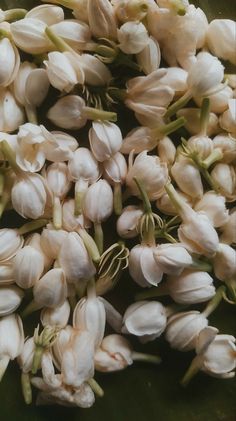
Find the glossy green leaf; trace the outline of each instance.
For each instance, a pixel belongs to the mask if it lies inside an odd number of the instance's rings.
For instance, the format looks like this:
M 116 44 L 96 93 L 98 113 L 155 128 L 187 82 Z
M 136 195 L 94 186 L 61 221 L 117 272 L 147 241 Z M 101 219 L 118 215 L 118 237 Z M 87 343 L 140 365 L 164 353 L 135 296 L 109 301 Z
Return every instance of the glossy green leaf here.
M 20 373 L 16 364 L 12 362 L 0 386 L 0 398 L 1 404 L 0 417 L 1 421 L 13 420 L 20 421 L 47 421 L 54 420 L 61 421 L 67 419 L 71 421 L 90 421 L 94 420 L 115 421 L 176 421 L 215 421 L 219 420 L 230 421 L 235 420 L 236 408 L 236 385 L 234 380 L 219 380 L 200 374 L 194 379 L 187 389 L 183 389 L 178 383 L 191 360 L 193 355 L 188 353 L 184 354 L 172 351 L 163 341 L 157 341 L 148 345 L 140 345 L 136 340 L 133 344 L 136 349 L 144 352 L 157 353 L 162 356 L 163 362 L 159 367 L 136 364 L 123 372 L 106 375 L 97 375 L 96 378 L 105 391 L 105 397 L 97 400 L 95 405 L 92 409 L 86 410 L 55 407 L 37 407 L 33 404 L 27 407 L 23 401 L 20 386 Z M 236 9 L 235 0 L 195 0 L 195 4 L 200 6 L 206 13 L 210 20 L 214 18 L 229 18 L 236 19 Z M 235 307 L 222 303 L 214 315 L 210 316 L 210 324 L 218 327 L 221 333 L 235 334 Z M 123 279 L 120 285 L 111 296 L 112 302 L 123 310 L 133 299 L 135 287 L 128 279 Z M 0 0 L 1 9 L 20 7 L 29 9 L 41 2 L 32 0 Z M 14 219 L 9 221 L 13 226 L 18 223 Z M 6 224 L 5 217 L 3 223 Z

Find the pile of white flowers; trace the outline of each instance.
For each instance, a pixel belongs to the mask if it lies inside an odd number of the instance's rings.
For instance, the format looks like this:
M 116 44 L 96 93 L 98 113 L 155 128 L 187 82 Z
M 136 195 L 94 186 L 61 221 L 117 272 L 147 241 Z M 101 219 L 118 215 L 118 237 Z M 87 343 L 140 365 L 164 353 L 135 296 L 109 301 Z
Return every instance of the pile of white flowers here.
M 216 19 L 209 24 L 205 12 L 183 0 L 54 0 L 29 10 L 16 9 L 0 12 L 0 215 L 6 220 L 9 210 L 13 209 L 27 221 L 19 228 L 0 228 L 0 379 L 5 372 L 10 360 L 16 359 L 22 373 L 22 390 L 26 404 L 32 401 L 32 385 L 39 390 L 37 404 L 57 404 L 69 406 L 92 407 L 96 395 L 103 396 L 103 390 L 94 378 L 95 371 L 110 372 L 124 369 L 136 360 L 159 364 L 160 356 L 134 352 L 126 335 L 135 335 L 143 343 L 154 340 L 163 334 L 172 348 L 183 352 L 195 350 L 196 356 L 181 382 L 185 386 L 200 369 L 213 377 L 233 378 L 236 364 L 235 338 L 208 325 L 208 317 L 223 298 L 229 305 L 236 303 L 236 210 L 232 205 L 236 197 L 236 74 L 226 74 L 220 59 L 236 64 L 235 40 L 236 22 L 226 19 Z M 119 279 L 128 275 L 143 289 L 122 316 L 104 296 L 114 287 L 119 289 Z M 34 310 L 39 316 L 39 323 L 30 337 L 24 335 L 23 324 Z M 46 125 L 41 124 L 37 111 L 41 104 L 48 109 Z M 112 243 L 102 233 L 106 220 Z M 116 123 L 117 119 L 123 131 L 127 124 L 133 129 L 125 134 Z M 160 296 L 170 296 L 162 302 L 155 300 Z M 67 7 L 67 19 L 61 6 Z

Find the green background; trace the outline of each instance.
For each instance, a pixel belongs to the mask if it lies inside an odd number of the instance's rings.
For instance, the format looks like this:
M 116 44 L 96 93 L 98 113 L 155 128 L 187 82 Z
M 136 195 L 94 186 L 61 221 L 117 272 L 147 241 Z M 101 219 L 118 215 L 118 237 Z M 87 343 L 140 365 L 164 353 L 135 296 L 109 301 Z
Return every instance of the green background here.
M 20 374 L 16 364 L 12 363 L 9 368 L 0 385 L 0 420 L 33 421 L 65 420 L 76 421 L 104 420 L 108 421 L 126 421 L 130 420 L 143 421 L 149 420 L 168 421 L 176 420 L 183 421 L 215 421 L 219 420 L 232 421 L 236 419 L 236 380 L 221 380 L 208 377 L 200 373 L 185 390 L 179 384 L 179 380 L 188 366 L 194 354 L 189 353 L 185 354 L 173 351 L 161 340 L 144 346 L 136 342 L 132 343 L 137 351 L 157 353 L 163 357 L 163 363 L 157 367 L 136 363 L 125 371 L 117 373 L 104 375 L 97 375 L 96 378 L 105 391 L 104 399 L 97 399 L 93 408 L 85 410 L 77 408 L 49 407 L 37 407 L 33 404 L 27 407 L 24 403 L 21 395 L 20 382 Z M 236 19 L 236 0 L 203 0 L 193 2 L 204 10 L 210 20 L 217 17 Z M 235 307 L 222 303 L 214 315 L 210 316 L 210 324 L 216 326 L 222 333 L 235 334 Z M 134 293 L 134 285 L 123 278 L 120 287 L 116 289 L 115 294 L 110 297 L 115 305 L 118 300 L 121 311 L 132 301 Z M 28 9 L 40 3 L 32 0 L 0 0 L 0 5 L 2 9 L 17 7 L 24 7 Z

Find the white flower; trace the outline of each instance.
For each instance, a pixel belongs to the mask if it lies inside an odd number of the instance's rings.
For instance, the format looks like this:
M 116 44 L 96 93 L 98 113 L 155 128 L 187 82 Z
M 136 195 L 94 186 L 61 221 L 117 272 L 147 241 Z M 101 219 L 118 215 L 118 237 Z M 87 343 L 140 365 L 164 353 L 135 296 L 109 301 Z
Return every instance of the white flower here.
M 229 281 L 236 278 L 236 251 L 231 247 L 227 244 L 221 244 L 220 242 L 218 250 L 213 260 L 213 267 L 216 277 L 222 281 Z
M 0 284 L 1 286 L 4 285 L 14 284 L 14 275 L 13 270 L 12 259 L 9 259 L 11 260 L 2 263 L 1 261 L 0 264 Z
M 100 349 L 97 350 L 95 354 L 95 367 L 97 371 L 106 372 L 110 372 L 122 370 L 133 363 L 132 356 L 132 349 L 127 339 L 120 335 L 114 334 L 113 335 L 109 335 L 104 338 L 101 345 Z
M 234 98 L 228 100 L 228 108 L 220 117 L 219 122 L 221 127 L 225 130 L 230 133 L 234 136 L 236 136 L 236 99 Z
M 207 44 L 211 52 L 218 57 L 231 62 L 236 65 L 236 58 L 234 44 L 235 40 L 236 26 L 236 22 L 232 20 L 228 19 L 216 19 L 211 21 L 208 27 L 207 36 Z
M 4 286 L 0 288 L 0 317 L 5 316 L 14 312 L 20 305 L 24 295 L 23 291 L 19 288 L 15 286 Z
M 187 142 L 187 146 L 190 151 L 194 153 L 197 153 L 198 157 L 203 160 L 207 158 L 212 152 L 213 150 L 213 146 L 212 139 L 205 135 L 204 135 L 199 134 L 189 138 Z
M 77 217 L 75 214 L 75 203 L 74 199 L 67 199 L 63 204 L 63 227 L 66 231 L 70 232 L 74 231 L 80 233 L 84 228 L 87 229 L 91 227 L 91 222 L 86 219 L 83 214 L 79 214 Z
M 0 61 L 5 64 L 1 66 L 0 73 L 0 86 L 5 87 L 11 84 L 14 80 L 16 76 L 19 69 L 20 63 L 20 58 L 19 53 L 17 49 L 11 42 L 8 38 L 4 38 L 0 40 Z
M 225 198 L 222 196 L 218 194 L 213 191 L 207 191 L 202 197 L 194 206 L 194 210 L 198 212 L 198 213 L 202 213 L 206 214 L 209 219 L 212 223 L 213 226 L 218 228 L 226 224 L 229 218 L 229 212 L 226 208 L 225 203 Z
M 13 132 L 18 129 L 19 126 L 24 123 L 25 117 L 24 112 L 21 106 L 17 103 L 16 99 L 10 90 L 4 88 L 0 88 L 0 131 L 5 132 Z
M 109 0 L 87 0 L 87 9 L 89 25 L 91 29 L 92 33 L 95 38 L 101 38 L 116 39 L 117 35 L 117 27 L 115 15 L 113 8 Z
M 136 55 L 137 62 L 144 73 L 147 75 L 158 69 L 160 65 L 161 57 L 161 53 L 159 45 L 157 41 L 153 37 L 149 37 L 148 42 L 144 48 L 137 54 Z
M 22 351 L 24 342 L 24 334 L 22 322 L 20 317 L 15 314 L 11 314 L 13 315 L 6 316 L 0 319 L 0 335 L 1 339 L 0 348 L 0 381 L 4 374 L 8 364 L 10 360 L 14 360 Z
M 27 13 L 25 17 L 26 19 L 30 18 L 37 19 L 47 24 L 47 25 L 51 25 L 55 24 L 64 20 L 64 12 L 62 8 L 60 7 L 49 4 L 44 4 L 46 5 L 40 5 L 33 8 L 29 11 Z
M 92 123 L 92 127 L 89 131 L 89 136 L 90 146 L 93 154 L 97 160 L 101 162 L 106 160 L 119 151 L 122 145 L 122 136 L 121 132 L 119 128 L 116 124 L 108 122 L 103 122 L 97 121 Z
M 232 208 L 229 213 L 229 218 L 225 225 L 221 227 L 221 229 L 222 233 L 220 237 L 220 242 L 223 243 L 231 245 L 229 244 L 236 244 L 236 208 Z
M 156 202 L 156 207 L 162 212 L 168 215 L 177 215 L 178 213 L 176 209 L 170 199 L 167 193 L 164 193 Z M 177 189 L 176 190 L 184 202 L 188 203 L 192 208 L 193 205 L 193 200 L 192 198 L 181 191 Z
M 37 172 L 41 170 L 45 162 L 46 157 L 43 148 L 43 143 L 46 141 L 39 126 L 30 123 L 26 123 L 20 127 L 17 137 L 18 146 L 16 150 L 16 161 L 20 168 L 24 171 L 33 172 Z
M 13 260 L 13 265 L 14 275 L 15 281 L 17 285 L 24 289 L 30 288 L 34 285 L 36 281 L 38 281 L 42 274 L 44 270 L 44 256 L 37 250 L 31 246 L 27 245 L 17 252 Z
M 55 308 L 62 305 L 66 299 L 67 295 L 67 287 L 65 275 L 64 271 L 60 268 L 54 268 L 49 270 L 46 274 L 35 283 L 33 290 L 34 299 L 37 304 L 39 308 L 44 307 Z
M 183 108 L 177 112 L 177 116 L 180 117 L 185 117 L 186 120 L 185 127 L 191 135 L 196 135 L 200 133 L 201 129 L 200 115 L 201 111 L 200 108 Z M 211 112 L 209 117 L 209 121 L 207 129 L 207 135 L 210 136 L 214 134 L 218 133 L 219 128 L 218 123 L 218 117 L 212 112 Z M 201 97 L 198 105 L 200 106 L 202 101 Z M 211 102 L 212 100 L 212 95 L 211 97 Z
M 47 117 L 56 125 L 62 128 L 69 129 L 78 129 L 82 127 L 86 124 L 87 118 L 83 110 L 85 106 L 85 102 L 81 97 L 74 95 L 68 95 L 58 100 L 55 105 L 50 108 L 48 112 Z
M 93 86 L 104 86 L 108 85 L 112 77 L 111 73 L 107 66 L 96 57 L 92 55 L 88 54 L 83 54 L 79 56 L 79 61 L 81 66 L 84 73 L 85 81 L 86 84 Z
M 83 204 L 83 210 L 86 217 L 90 220 L 95 223 L 99 223 L 105 221 L 112 214 L 113 208 L 113 193 L 111 188 L 107 181 L 101 179 L 89 187 L 86 193 Z
M 119 152 L 117 152 L 107 160 L 103 162 L 103 174 L 107 180 L 108 180 L 111 185 L 115 185 L 119 183 L 123 184 L 125 182 L 127 173 L 127 164 L 125 159 L 123 155 Z
M 119 43 L 119 47 L 124 53 L 129 54 L 136 54 L 141 52 L 145 48 L 149 41 L 148 33 L 145 27 L 142 23 L 138 22 L 134 22 L 130 21 L 125 23 L 118 29 L 117 34 L 118 39 Z
M 167 281 L 167 286 L 168 292 L 173 300 L 178 303 L 187 305 L 192 304 L 204 302 L 210 300 L 215 294 L 215 288 L 213 284 L 213 279 L 207 272 L 190 270 L 191 269 L 185 269 L 180 275 L 176 275 L 168 276 Z
M 143 126 L 132 129 L 123 140 L 123 142 L 120 151 L 125 154 L 129 154 L 132 150 L 135 154 L 137 154 L 146 150 L 149 151 L 155 148 L 157 141 L 156 136 L 153 135 L 152 130 L 148 127 L 141 127 Z
M 45 254 L 46 254 L 51 258 L 55 260 L 58 258 L 58 255 L 61 247 L 67 236 L 67 232 L 63 230 L 58 230 L 54 229 L 52 225 L 49 225 L 45 228 L 44 228 L 41 234 L 41 246 Z
M 14 256 L 16 255 L 17 251 L 21 249 L 23 245 L 24 241 L 24 238 L 18 234 L 17 229 L 3 228 L 1 229 L 0 230 L 0 262 L 4 262 L 10 259 Z
M 145 301 L 140 301 L 137 303 L 131 304 L 126 310 L 123 317 L 123 322 L 122 333 L 129 333 L 134 335 L 140 337 L 142 342 L 145 342 L 153 340 L 160 336 L 166 328 L 167 321 L 167 317 L 165 307 L 160 303 L 156 301 L 151 302 Z
M 164 137 L 158 141 L 157 145 L 158 155 L 160 157 L 161 161 L 166 163 L 169 166 L 173 165 L 176 157 L 176 151 L 177 151 L 173 141 L 167 136 Z
M 86 44 L 91 38 L 91 32 L 89 26 L 80 20 L 79 21 L 70 19 L 66 19 L 62 21 L 51 26 L 50 29 L 58 36 L 64 39 L 68 45 L 70 45 L 73 49 L 78 50 L 83 50 Z
M 157 286 L 161 281 L 163 276 L 163 272 L 154 259 L 153 254 L 155 247 L 151 247 L 144 245 L 137 245 L 131 249 L 129 257 L 129 272 L 132 278 L 136 283 L 142 287 L 149 287 L 152 285 Z
M 186 267 L 188 267 L 193 263 L 192 258 L 185 248 L 179 243 L 174 244 L 165 244 L 159 245 L 154 249 L 153 254 L 154 259 L 161 270 L 165 273 L 172 275 L 180 275 Z
M 164 192 L 164 187 L 167 181 L 168 177 L 168 172 L 167 165 L 161 162 L 158 156 L 154 155 L 147 155 L 147 151 L 143 151 L 136 157 L 132 165 L 129 167 L 126 179 L 126 184 L 130 189 L 133 195 L 139 195 L 139 191 L 137 186 L 133 178 L 136 177 L 143 182 L 148 196 L 150 200 L 154 200 L 161 196 Z
M 116 225 L 117 231 L 119 236 L 123 238 L 133 238 L 137 236 L 138 234 L 138 229 L 137 231 L 138 225 L 140 220 L 143 215 L 143 211 L 137 206 L 129 205 L 123 209 L 122 213 L 117 220 L 117 227 Z
M 215 113 L 220 114 L 227 110 L 228 106 L 228 100 L 232 98 L 233 98 L 233 92 L 232 88 L 224 83 L 220 83 L 219 86 L 219 91 L 215 93 L 210 96 L 210 110 Z M 199 107 L 201 107 L 202 99 L 202 97 L 194 96 L 194 100 Z
M 11 31 L 13 39 L 16 45 L 22 50 L 27 53 L 32 54 L 42 54 L 47 52 L 51 49 L 52 45 L 51 43 L 45 34 L 45 30 L 47 25 L 42 21 L 38 19 L 34 18 L 29 18 L 25 19 L 19 20 L 11 24 Z
M 49 326 L 63 328 L 67 325 L 69 319 L 70 313 L 70 307 L 69 303 L 66 299 L 65 302 L 60 306 L 58 306 L 54 308 L 45 308 L 41 311 L 40 320 L 42 324 L 44 327 Z
M 224 134 L 223 133 L 218 135 L 213 139 L 213 145 L 214 149 L 220 149 L 223 155 L 223 157 L 220 161 L 225 163 L 228 164 L 232 163 L 236 158 L 236 142 L 235 138 L 231 137 L 230 135 Z
M 31 337 L 27 339 L 26 339 L 24 343 L 23 348 L 20 354 L 17 358 L 17 361 L 23 373 L 28 373 L 31 371 L 32 367 L 33 359 L 35 350 L 35 346 L 34 339 L 35 338 Z
M 76 72 L 70 59 L 70 53 L 66 52 L 62 53 L 55 51 L 48 54 L 48 60 L 45 60 L 44 63 L 46 67 L 48 77 L 51 85 L 60 91 L 63 91 L 67 93 L 70 92 L 79 81 Z M 81 78 L 81 83 L 83 82 L 83 78 Z
M 196 345 L 198 336 L 201 330 L 205 328 L 208 324 L 208 321 L 204 315 L 197 311 L 190 311 L 178 313 L 170 317 L 168 321 L 166 332 L 166 338 L 172 348 L 176 349 L 180 351 L 189 351 L 194 349 Z
M 59 131 L 55 131 L 49 132 L 44 126 L 40 125 L 41 130 L 45 139 L 45 143 L 43 145 L 43 150 L 45 154 L 47 160 L 54 162 L 59 162 L 68 161 L 72 157 L 72 153 L 78 148 L 78 143 L 76 139 L 72 136 L 66 133 Z
M 121 22 L 138 21 L 140 21 L 144 19 L 147 13 L 148 7 L 148 1 L 144 0 L 112 0 L 111 2 L 115 10 L 116 15 Z
M 211 172 L 211 176 L 214 182 L 218 185 L 220 194 L 224 196 L 225 197 L 227 201 L 234 201 L 236 196 L 236 174 L 235 167 L 236 166 L 223 163 L 217 163 Z

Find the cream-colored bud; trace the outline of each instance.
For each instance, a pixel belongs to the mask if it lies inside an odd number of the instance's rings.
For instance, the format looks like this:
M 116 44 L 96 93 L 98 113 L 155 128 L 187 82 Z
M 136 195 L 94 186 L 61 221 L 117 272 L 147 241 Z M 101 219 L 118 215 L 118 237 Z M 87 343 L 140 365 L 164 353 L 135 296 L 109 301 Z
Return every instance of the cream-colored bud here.
M 0 73 L 0 86 L 5 87 L 11 84 L 14 80 L 16 76 L 19 69 L 20 63 L 20 58 L 18 50 L 11 42 L 8 38 L 4 38 L 0 40 L 0 61 L 5 64 L 1 66 Z
M 137 206 L 129 205 L 123 209 L 122 213 L 119 217 L 117 221 L 117 227 L 116 225 L 117 231 L 119 236 L 123 238 L 135 238 L 138 234 L 138 225 L 140 220 L 143 215 L 143 213 L 142 209 Z
M 166 136 L 161 139 L 158 142 L 157 146 L 158 154 L 162 162 L 166 162 L 168 166 L 171 165 L 173 165 L 175 160 L 176 154 L 176 148 L 173 142 L 169 137 Z
M 125 154 L 129 154 L 132 151 L 137 154 L 146 150 L 149 151 L 155 148 L 157 141 L 150 128 L 141 126 L 133 129 L 129 132 L 123 140 L 123 142 L 120 151 Z
M 13 39 L 16 45 L 22 50 L 27 53 L 34 54 L 42 54 L 47 52 L 53 47 L 49 40 L 45 34 L 45 30 L 47 25 L 42 21 L 35 18 L 28 18 L 26 19 L 19 20 L 11 24 L 11 31 Z
M 191 137 L 187 142 L 187 146 L 190 151 L 194 153 L 197 153 L 198 157 L 203 160 L 207 158 L 212 152 L 213 150 L 213 146 L 212 139 L 205 135 L 198 135 Z
M 44 256 L 37 250 L 31 246 L 27 245 L 17 252 L 17 253 L 13 260 L 13 264 L 14 276 L 16 284 L 23 289 L 27 289 L 32 287 L 41 277 L 44 270 Z
M 69 95 L 59 99 L 54 106 L 49 109 L 47 116 L 54 124 L 62 128 L 69 129 L 78 129 L 84 126 L 87 120 L 86 115 L 83 114 L 83 109 L 85 106 L 85 102 L 81 97 L 74 95 Z
M 163 276 L 163 272 L 154 259 L 153 254 L 155 247 L 151 247 L 143 245 L 138 245 L 131 249 L 129 257 L 129 272 L 133 280 L 137 283 L 142 287 L 149 287 L 152 285 L 157 286 L 161 281 Z
M 47 228 L 44 228 L 41 235 L 41 246 L 45 254 L 46 254 L 51 258 L 55 260 L 58 258 L 59 252 L 61 247 L 67 236 L 67 232 L 63 230 L 57 230 L 52 227 L 54 226 L 48 225 Z
M 96 57 L 89 54 L 82 54 L 80 57 L 80 64 L 84 73 L 85 81 L 86 84 L 93 86 L 104 86 L 108 85 L 112 78 L 111 72 L 110 71 L 107 66 Z
M 221 116 L 219 120 L 220 126 L 226 131 L 230 133 L 235 137 L 236 135 L 236 99 L 234 98 L 228 100 L 228 108 Z
M 46 141 L 39 126 L 29 123 L 23 124 L 25 125 L 20 126 L 17 138 L 18 145 L 16 151 L 16 161 L 19 166 L 23 171 L 30 172 L 37 172 L 41 170 L 45 162 L 46 157 L 43 148 L 43 143 Z
M 70 190 L 71 184 L 69 180 L 68 168 L 66 164 L 67 163 L 60 163 L 55 163 L 51 164 L 47 167 L 46 176 L 46 180 L 48 185 L 54 196 L 59 198 L 61 199 L 65 197 L 65 196 L 68 192 Z
M 20 305 L 24 295 L 23 291 L 19 288 L 15 286 L 4 286 L 0 288 L 0 317 L 5 316 L 12 313 L 17 310 L 17 309 Z
M 156 202 L 156 207 L 162 212 L 168 215 L 177 215 L 178 213 L 176 209 L 172 203 L 167 193 L 164 193 Z M 176 189 L 182 200 L 188 204 L 192 207 L 193 205 L 193 200 L 192 198 L 181 191 L 177 189 Z
M 116 124 L 108 122 L 101 122 L 97 121 L 92 123 L 92 127 L 89 132 L 89 136 L 90 146 L 93 154 L 98 161 L 102 162 L 108 159 L 117 152 L 119 151 L 122 145 L 122 136 L 121 132 L 119 128 Z
M 71 91 L 78 82 L 78 79 L 76 71 L 73 66 L 73 62 L 72 64 L 70 58 L 68 51 L 63 53 L 55 51 L 48 54 L 48 60 L 45 60 L 44 63 L 46 67 L 48 77 L 50 82 L 52 86 L 60 91 L 68 93 Z M 83 77 L 82 80 L 83 82 Z
M 211 172 L 211 176 L 214 182 L 218 185 L 219 189 L 219 191 L 226 199 L 226 201 L 231 201 L 235 200 L 236 194 L 236 173 L 234 165 L 230 165 L 223 163 L 217 163 Z
M 236 29 L 236 22 L 232 20 L 228 19 L 215 19 L 210 22 L 207 33 L 207 43 L 209 48 L 212 53 L 218 57 L 231 62 L 236 65 L 236 58 L 234 45 Z
M 220 237 L 220 242 L 223 243 L 231 245 L 232 244 L 236 244 L 236 208 L 232 208 L 229 212 L 229 218 L 225 225 L 224 224 L 221 228 L 222 233 Z
M 41 278 L 36 282 L 33 289 L 34 299 L 38 306 L 43 307 L 55 308 L 62 305 L 65 301 L 67 296 L 67 287 L 65 275 L 63 269 L 59 268 L 55 268 L 50 270 Z
M 67 199 L 63 204 L 63 227 L 66 231 L 70 232 L 75 231 L 79 232 L 81 228 L 86 228 L 84 229 L 90 228 L 91 224 L 84 216 L 85 215 L 81 214 L 77 216 L 75 214 L 75 203 L 74 199 Z
M 12 314 L 1 318 L 0 321 L 0 335 L 1 339 L 0 346 L 0 379 L 2 379 L 7 367 L 10 360 L 14 360 L 17 356 L 21 354 L 23 348 L 24 340 L 24 336 L 23 325 L 20 317 L 16 314 Z
M 0 131 L 7 132 L 13 132 L 18 129 L 19 126 L 24 123 L 25 117 L 24 112 L 21 106 L 17 102 L 14 96 L 10 90 L 4 88 L 0 88 Z
M 137 54 L 136 53 L 136 58 L 139 65 L 143 72 L 147 75 L 158 69 L 160 65 L 161 58 L 161 54 L 160 47 L 157 41 L 153 37 L 149 37 L 147 45 Z
M 16 180 L 11 193 L 12 204 L 14 208 L 19 214 L 25 218 L 29 218 L 36 219 L 42 216 L 44 212 L 47 200 L 47 194 L 45 185 L 44 181 L 40 175 L 32 173 L 30 173 Z
M 43 149 L 47 160 L 54 162 L 61 162 L 68 161 L 72 157 L 72 153 L 78 148 L 78 143 L 76 139 L 72 136 L 66 133 L 59 131 L 55 131 L 49 132 L 45 127 L 41 125 L 40 127 L 45 138 L 45 142 L 43 146 Z
M 11 258 L 10 260 L 2 263 L 1 261 L 0 266 L 0 285 L 9 285 L 15 283 L 14 278 L 14 274 L 12 260 Z
M 66 19 L 62 21 L 51 26 L 51 30 L 58 36 L 64 39 L 68 45 L 70 45 L 73 49 L 78 50 L 83 50 L 87 42 L 89 42 L 91 38 L 91 32 L 89 26 L 85 23 L 79 20 Z
M 91 29 L 92 33 L 95 38 L 100 38 L 117 39 L 117 25 L 114 11 L 112 6 L 109 0 L 87 0 L 87 9 L 89 25 Z
M 227 110 L 228 106 L 228 103 L 229 99 L 233 98 L 233 91 L 230 86 L 226 86 L 223 83 L 219 85 L 219 91 L 214 94 L 210 96 L 210 109 L 213 113 L 220 114 Z M 202 99 L 202 97 L 200 97 L 194 96 L 194 100 L 199 107 L 201 107 Z
M 109 335 L 104 338 L 101 345 L 100 349 L 97 350 L 95 354 L 95 366 L 96 370 L 103 372 L 110 372 L 122 370 L 133 363 L 132 356 L 132 350 L 131 346 L 127 340 L 127 339 L 120 335 L 114 334 L 113 335 Z
M 193 263 L 192 258 L 185 248 L 179 243 L 174 244 L 165 244 L 159 245 L 154 249 L 153 254 L 154 259 L 161 270 L 165 273 L 172 275 L 180 275 L 184 269 L 188 267 Z
M 18 356 L 17 361 L 23 373 L 28 373 L 31 371 L 32 367 L 33 360 L 34 356 L 35 348 L 34 338 L 33 337 L 29 337 L 24 343 L 23 348 L 20 355 Z
M 186 120 L 185 127 L 191 135 L 198 135 L 201 130 L 201 123 L 200 118 L 201 110 L 197 108 L 183 108 L 177 112 L 177 116 L 180 117 L 185 117 Z M 214 134 L 218 133 L 219 129 L 218 122 L 218 118 L 212 111 L 209 116 L 209 122 L 207 128 L 207 135 L 210 136 Z M 201 99 L 199 104 L 197 105 L 201 105 L 202 99 Z
M 170 317 L 168 321 L 166 332 L 166 338 L 172 348 L 179 350 L 184 352 L 189 351 L 194 349 L 196 345 L 198 336 L 201 330 L 205 328 L 208 324 L 207 318 L 198 311 L 190 311 L 178 313 Z
M 40 318 L 41 322 L 44 327 L 48 326 L 57 327 L 61 329 L 62 328 L 66 327 L 67 324 L 69 319 L 70 313 L 70 307 L 69 303 L 66 299 L 65 302 L 60 306 L 55 307 L 57 308 L 44 308 L 41 312 Z
M 122 184 L 125 182 L 127 173 L 127 164 L 125 159 L 123 155 L 119 152 L 117 152 L 107 160 L 103 162 L 103 173 L 105 177 L 110 183 L 110 184 L 115 185 L 116 183 L 120 183 Z
M 119 48 L 126 54 L 136 54 L 141 52 L 147 45 L 149 41 L 148 33 L 145 27 L 142 23 L 138 22 L 134 22 L 130 21 L 123 24 L 118 30 L 117 35 L 119 44 Z
M 161 196 L 164 192 L 164 187 L 167 181 L 168 177 L 168 172 L 167 165 L 161 162 L 158 156 L 152 155 L 154 156 L 147 155 L 147 151 L 143 151 L 136 157 L 132 165 L 129 167 L 126 179 L 127 186 L 129 187 L 133 195 L 139 195 L 139 191 L 133 177 L 136 177 L 143 182 L 148 196 L 150 200 L 154 200 Z
M 27 79 L 31 72 L 37 68 L 35 64 L 25 61 L 20 64 L 20 67 L 13 85 L 15 97 L 20 104 L 25 105 L 26 101 L 25 96 L 25 92 Z
M 23 245 L 24 241 L 23 237 L 19 235 L 16 229 L 3 228 L 1 229 L 0 230 L 0 261 L 3 262 L 7 261 L 16 255 L 17 251 L 21 249 Z
M 221 244 L 220 242 L 218 250 L 213 260 L 213 267 L 216 277 L 222 281 L 226 281 L 231 280 L 236 278 L 236 252 L 233 248 L 226 244 Z
M 111 188 L 107 181 L 101 179 L 89 187 L 86 193 L 83 204 L 83 210 L 86 217 L 90 220 L 95 223 L 99 223 L 105 221 L 112 214 L 113 208 L 113 193 Z
M 64 20 L 64 12 L 62 8 L 60 7 L 49 4 L 44 4 L 46 5 L 40 5 L 33 8 L 26 14 L 25 18 L 30 18 L 37 19 L 43 22 L 48 25 L 52 25 L 62 21 Z
M 217 228 L 222 226 L 226 224 L 229 218 L 229 212 L 226 208 L 225 203 L 225 197 L 222 196 L 218 194 L 213 191 L 207 191 L 203 196 L 194 206 L 194 210 L 198 212 L 206 214 L 209 219 L 212 223 L 213 226 Z
M 223 154 L 223 156 L 221 160 L 220 161 L 224 163 L 229 164 L 233 162 L 236 158 L 236 139 L 230 136 L 223 133 L 218 135 L 213 139 L 213 145 L 215 149 L 220 149 Z
M 206 272 L 200 271 L 196 271 L 187 269 L 182 272 L 179 276 L 172 275 L 167 277 L 167 286 L 168 292 L 172 299 L 176 302 L 182 304 L 192 304 L 204 302 L 210 300 L 215 294 L 215 288 L 213 284 L 213 278 Z
M 63 380 L 66 385 L 72 386 L 76 388 L 80 386 L 85 381 L 87 381 L 93 377 L 94 373 L 94 341 L 92 335 L 87 331 L 82 331 L 74 330 L 74 331 L 67 346 L 65 347 L 62 358 L 61 373 L 62 371 Z
M 115 10 L 116 15 L 118 19 L 122 22 L 135 21 L 142 21 L 145 17 L 147 13 L 149 0 L 148 1 L 144 0 L 112 0 L 111 2 Z
M 203 187 L 200 172 L 193 164 L 192 160 L 186 157 L 181 154 L 179 154 L 174 164 L 171 169 L 171 173 L 178 186 L 184 193 L 193 198 L 201 198 L 203 194 Z
M 85 279 L 90 280 L 95 273 L 95 268 L 86 249 L 82 239 L 78 234 L 74 232 L 70 232 L 67 236 L 61 247 L 58 260 L 60 265 L 64 271 L 68 282 L 77 282 L 81 279 Z
M 132 334 L 141 338 L 142 342 L 152 341 L 158 337 L 162 334 L 166 327 L 167 321 L 167 317 L 165 307 L 160 303 L 156 301 L 151 302 L 145 301 L 140 301 L 137 303 L 131 304 L 126 310 L 123 317 L 123 322 L 122 333 L 128 333 Z

